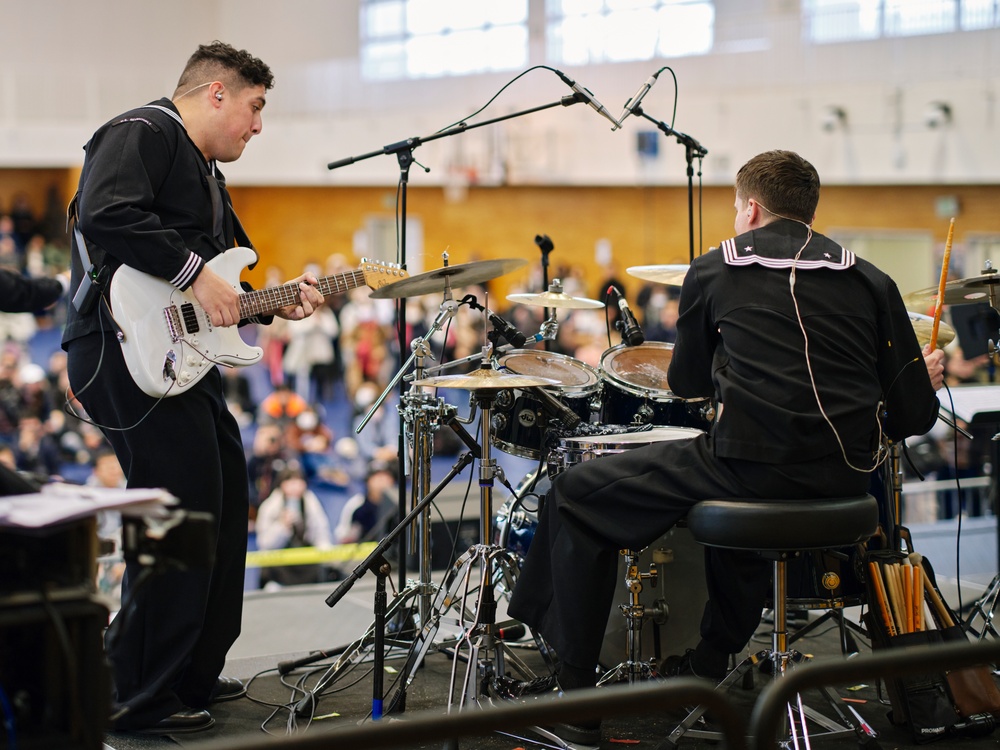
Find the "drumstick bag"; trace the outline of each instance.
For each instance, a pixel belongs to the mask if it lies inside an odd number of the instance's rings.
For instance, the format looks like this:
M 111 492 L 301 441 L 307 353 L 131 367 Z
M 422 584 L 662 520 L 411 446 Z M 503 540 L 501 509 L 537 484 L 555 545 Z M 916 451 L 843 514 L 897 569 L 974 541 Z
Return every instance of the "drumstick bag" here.
M 893 725 L 908 727 L 915 743 L 924 744 L 945 738 L 959 719 L 944 676 L 939 674 L 884 678 L 891 709 L 887 715 Z M 892 594 L 888 592 L 880 603 L 880 589 L 885 590 L 885 583 L 878 587 L 872 577 L 870 568 L 866 564 L 865 568 L 868 609 L 864 616 L 873 649 L 901 649 L 942 642 L 941 630 L 927 630 L 910 633 L 890 632 L 885 618 L 893 618 Z M 902 563 L 904 555 L 888 551 L 872 551 L 866 560 L 874 562 L 880 567 L 884 564 Z

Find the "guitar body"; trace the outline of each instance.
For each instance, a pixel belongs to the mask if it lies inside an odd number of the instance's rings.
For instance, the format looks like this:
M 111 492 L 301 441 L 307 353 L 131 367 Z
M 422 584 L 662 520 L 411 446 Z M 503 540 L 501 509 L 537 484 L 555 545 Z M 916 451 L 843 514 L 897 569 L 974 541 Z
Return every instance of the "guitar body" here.
M 264 356 L 261 348 L 247 345 L 239 335 L 237 326 L 214 327 L 190 288 L 182 292 L 164 280 L 127 266 L 121 266 L 112 278 L 109 291 L 112 313 L 122 330 L 121 349 L 131 377 L 140 389 L 154 398 L 178 395 L 191 388 L 216 365 L 243 367 L 257 362 Z M 255 250 L 243 247 L 235 247 L 207 262 L 206 266 L 228 282 L 240 295 L 240 311 L 243 318 L 269 314 L 299 302 L 299 288 L 294 283 L 244 293 L 238 282 L 244 269 L 258 258 Z M 324 297 L 364 285 L 376 289 L 408 277 L 407 271 L 394 264 L 363 258 L 359 270 L 317 278 L 316 288 Z
M 164 280 L 123 265 L 115 272 L 110 285 L 110 301 L 114 316 L 124 335 L 121 344 L 122 353 L 132 378 L 140 389 L 154 398 L 179 395 L 192 387 L 217 364 L 243 367 L 257 362 L 264 356 L 261 348 L 247 345 L 242 339 L 236 326 L 214 327 L 190 289 L 182 292 Z M 206 265 L 242 293 L 239 282 L 243 270 L 256 259 L 255 251 L 237 246 L 208 261 Z

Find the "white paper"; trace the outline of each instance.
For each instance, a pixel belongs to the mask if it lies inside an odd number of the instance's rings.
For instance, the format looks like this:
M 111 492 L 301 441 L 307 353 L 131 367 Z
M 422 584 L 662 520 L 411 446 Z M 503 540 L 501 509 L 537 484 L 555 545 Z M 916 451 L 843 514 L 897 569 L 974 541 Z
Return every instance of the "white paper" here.
M 91 516 L 101 511 L 113 510 L 128 514 L 160 514 L 166 506 L 176 503 L 176 499 L 164 489 L 110 489 L 58 483 L 45 485 L 39 493 L 0 497 L 0 527 L 38 528 Z

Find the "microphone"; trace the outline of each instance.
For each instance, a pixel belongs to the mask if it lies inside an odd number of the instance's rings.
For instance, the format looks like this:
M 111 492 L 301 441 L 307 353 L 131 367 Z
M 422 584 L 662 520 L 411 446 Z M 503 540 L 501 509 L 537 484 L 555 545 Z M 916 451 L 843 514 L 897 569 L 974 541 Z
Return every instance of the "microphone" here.
M 633 96 L 626 102 L 624 110 L 618 121 L 619 127 L 629 114 L 634 114 L 636 109 L 639 105 L 644 97 L 649 91 L 657 80 L 660 71 L 659 70 L 647 79 Z
M 627 346 L 636 346 L 644 343 L 644 334 L 628 304 L 626 299 L 623 293 L 615 287 L 615 291 L 618 297 L 618 305 L 621 312 L 621 320 L 619 324 L 622 333 L 622 337 Z
M 619 123 L 601 103 L 586 89 L 560 71 L 555 70 L 555 72 L 579 97 L 596 111 L 614 124 L 612 131 L 616 130 L 620 127 Z
M 542 403 L 543 408 L 552 416 L 561 422 L 568 429 L 574 429 L 581 423 L 581 417 L 562 403 L 543 388 L 539 386 L 526 389 L 534 395 L 538 397 Z
M 486 309 L 488 319 L 499 336 L 505 339 L 515 348 L 519 348 L 523 347 L 527 340 L 526 335 L 522 333 L 513 325 L 492 311 Z

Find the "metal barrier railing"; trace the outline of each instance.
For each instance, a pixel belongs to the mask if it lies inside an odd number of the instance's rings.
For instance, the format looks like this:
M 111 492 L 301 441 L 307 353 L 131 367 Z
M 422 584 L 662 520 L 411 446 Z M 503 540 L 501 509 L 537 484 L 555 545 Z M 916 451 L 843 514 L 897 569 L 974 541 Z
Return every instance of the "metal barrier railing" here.
M 938 644 L 886 650 L 842 661 L 814 662 L 790 670 L 780 679 L 775 680 L 764 688 L 754 705 L 749 722 L 749 734 L 752 750 L 772 750 L 778 746 L 776 736 L 785 714 L 785 705 L 799 692 L 809 689 L 854 683 L 858 680 L 908 676 L 955 669 L 1000 661 L 1000 641 L 974 643 Z
M 506 731 L 577 720 L 582 716 L 607 718 L 639 715 L 647 712 L 672 710 L 697 704 L 707 706 L 709 714 L 719 723 L 727 750 L 746 750 L 746 722 L 729 699 L 709 682 L 693 678 L 677 678 L 664 683 L 633 686 L 625 685 L 576 691 L 557 698 L 541 697 L 528 703 L 513 703 L 477 710 L 466 709 L 446 715 L 428 711 L 406 713 L 405 721 L 382 720 L 352 727 L 283 738 L 280 746 L 285 750 L 317 750 L 335 747 L 339 750 L 372 750 L 485 735 L 498 730 Z M 244 736 L 236 740 L 207 742 L 198 745 L 199 750 L 275 750 L 275 738 L 249 739 Z

